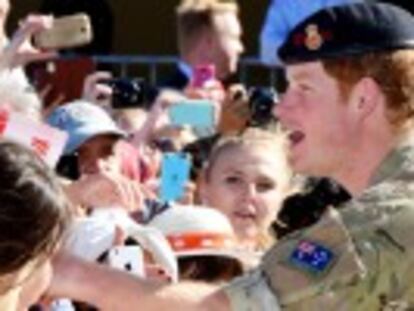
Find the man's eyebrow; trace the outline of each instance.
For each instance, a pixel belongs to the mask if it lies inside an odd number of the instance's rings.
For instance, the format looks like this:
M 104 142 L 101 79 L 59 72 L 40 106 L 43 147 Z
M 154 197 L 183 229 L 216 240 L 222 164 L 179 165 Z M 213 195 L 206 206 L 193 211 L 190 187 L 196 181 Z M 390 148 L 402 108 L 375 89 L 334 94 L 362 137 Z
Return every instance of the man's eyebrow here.
M 288 75 L 289 80 L 301 80 L 308 79 L 312 78 L 312 76 L 309 72 L 305 71 L 300 71 L 298 72 L 292 73 Z

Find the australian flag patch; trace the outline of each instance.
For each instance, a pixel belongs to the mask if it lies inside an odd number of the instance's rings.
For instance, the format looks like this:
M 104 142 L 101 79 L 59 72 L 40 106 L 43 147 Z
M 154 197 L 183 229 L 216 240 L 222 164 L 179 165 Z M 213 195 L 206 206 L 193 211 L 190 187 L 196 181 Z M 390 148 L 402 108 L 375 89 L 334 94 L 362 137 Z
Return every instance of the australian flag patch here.
M 336 258 L 335 253 L 330 249 L 319 243 L 313 241 L 307 240 L 300 240 L 290 255 L 288 259 L 289 264 L 299 269 L 311 274 L 314 278 L 320 276 L 325 273 L 330 269 Z

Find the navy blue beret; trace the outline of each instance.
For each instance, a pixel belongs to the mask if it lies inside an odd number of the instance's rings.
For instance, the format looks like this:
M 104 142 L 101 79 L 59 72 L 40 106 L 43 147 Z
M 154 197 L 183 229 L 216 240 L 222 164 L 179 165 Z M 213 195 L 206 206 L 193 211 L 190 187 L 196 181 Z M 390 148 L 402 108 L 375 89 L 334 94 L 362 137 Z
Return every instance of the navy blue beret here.
M 382 3 L 355 3 L 323 9 L 308 18 L 295 27 L 279 50 L 279 56 L 287 64 L 358 55 L 373 52 L 399 49 L 414 48 L 414 16 L 407 11 L 394 5 Z

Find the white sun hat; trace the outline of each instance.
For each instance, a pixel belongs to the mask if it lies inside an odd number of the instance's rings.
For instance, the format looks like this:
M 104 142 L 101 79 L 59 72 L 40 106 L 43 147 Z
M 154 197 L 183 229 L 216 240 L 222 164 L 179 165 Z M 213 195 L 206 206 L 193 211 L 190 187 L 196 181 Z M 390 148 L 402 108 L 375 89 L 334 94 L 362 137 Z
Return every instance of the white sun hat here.
M 217 210 L 212 208 L 197 206 L 179 206 L 177 205 L 156 216 L 148 225 L 159 229 L 166 237 L 178 257 L 199 256 L 205 256 L 207 255 L 228 257 L 240 260 L 241 252 L 237 248 L 236 237 L 230 222 L 224 214 Z

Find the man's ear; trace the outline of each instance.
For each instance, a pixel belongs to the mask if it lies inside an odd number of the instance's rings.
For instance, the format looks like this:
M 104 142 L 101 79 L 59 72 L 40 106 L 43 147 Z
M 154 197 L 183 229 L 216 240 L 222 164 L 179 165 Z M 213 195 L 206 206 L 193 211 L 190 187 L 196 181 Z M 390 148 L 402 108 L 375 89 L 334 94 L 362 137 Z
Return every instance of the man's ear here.
M 375 80 L 369 77 L 365 77 L 360 80 L 354 87 L 351 94 L 351 98 L 350 102 L 352 111 L 354 115 L 356 115 L 358 119 L 363 120 L 372 114 L 380 103 L 379 97 L 381 93 L 379 86 Z

